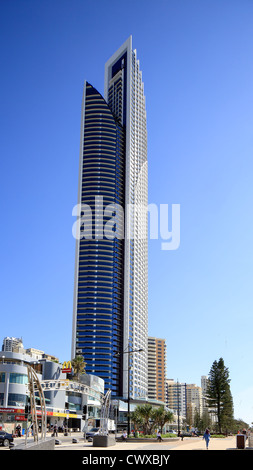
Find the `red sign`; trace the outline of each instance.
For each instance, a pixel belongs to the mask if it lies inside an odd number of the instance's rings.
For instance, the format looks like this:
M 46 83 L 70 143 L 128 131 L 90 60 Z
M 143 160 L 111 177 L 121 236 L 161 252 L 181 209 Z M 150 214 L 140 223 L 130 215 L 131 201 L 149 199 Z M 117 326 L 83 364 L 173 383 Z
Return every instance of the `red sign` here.
M 20 415 L 22 416 L 15 415 L 15 421 L 27 421 L 27 419 L 25 417 L 25 416 Z
M 24 410 L 23 409 L 15 408 L 6 408 L 0 407 L 0 413 L 24 413 Z
M 0 407 L 0 413 L 23 414 L 25 413 L 25 411 L 24 409 L 14 408 L 6 408 Z M 50 411 L 46 411 L 47 416 L 53 416 L 53 412 Z M 19 416 L 21 417 L 15 416 L 15 419 L 18 420 L 23 420 L 24 416 L 22 417 L 23 416 Z M 41 415 L 41 410 L 36 410 L 37 415 Z

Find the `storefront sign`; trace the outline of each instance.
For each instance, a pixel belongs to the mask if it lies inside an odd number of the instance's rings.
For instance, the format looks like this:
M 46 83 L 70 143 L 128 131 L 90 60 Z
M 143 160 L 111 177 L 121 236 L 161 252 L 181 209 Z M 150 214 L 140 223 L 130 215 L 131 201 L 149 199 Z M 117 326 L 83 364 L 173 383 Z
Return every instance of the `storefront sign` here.
M 24 415 L 20 415 L 19 417 L 19 415 L 15 415 L 15 421 L 27 421 L 27 417 L 26 419 Z
M 62 372 L 65 373 L 71 373 L 72 371 L 72 366 L 71 361 L 66 361 L 63 363 Z
M 23 409 L 15 408 L 6 408 L 0 407 L 0 413 L 24 413 L 24 410 Z

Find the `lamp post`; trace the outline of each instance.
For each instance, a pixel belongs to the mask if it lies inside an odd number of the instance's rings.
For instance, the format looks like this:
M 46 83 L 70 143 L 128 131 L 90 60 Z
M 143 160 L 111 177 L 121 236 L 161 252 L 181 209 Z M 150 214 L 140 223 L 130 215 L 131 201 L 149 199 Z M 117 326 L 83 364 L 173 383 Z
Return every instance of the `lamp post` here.
M 185 387 L 185 419 L 187 419 L 187 397 L 186 388 L 186 384 L 180 383 L 180 385 L 177 379 L 177 405 L 178 423 L 178 436 L 180 436 L 180 399 L 182 404 L 181 407 L 181 413 L 183 416 L 183 409 L 182 411 L 183 403 L 183 396 L 182 389 L 178 387 Z M 180 397 L 179 395 L 179 391 L 180 389 Z
M 124 354 L 128 354 L 128 397 L 127 401 L 128 405 L 128 416 L 127 421 L 128 419 L 127 433 L 129 436 L 130 432 L 130 368 L 131 370 L 130 361 L 130 354 L 132 354 L 136 352 L 142 352 L 143 350 L 142 348 L 134 350 L 130 350 L 130 346 L 128 343 L 128 350 L 121 353 L 117 353 L 114 355 L 119 356 Z
M 179 384 L 177 380 L 177 404 L 178 420 L 178 438 L 180 435 L 180 420 L 179 415 L 180 411 L 179 404 Z

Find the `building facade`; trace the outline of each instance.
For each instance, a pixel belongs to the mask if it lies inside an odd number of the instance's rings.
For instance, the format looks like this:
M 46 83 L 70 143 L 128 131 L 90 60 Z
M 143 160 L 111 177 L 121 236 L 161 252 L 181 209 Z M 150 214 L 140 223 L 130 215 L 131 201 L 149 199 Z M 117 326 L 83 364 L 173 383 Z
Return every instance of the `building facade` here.
M 59 428 L 67 428 L 84 429 L 84 427 L 96 425 L 100 418 L 100 413 L 104 395 L 104 384 L 103 380 L 95 376 L 85 375 L 80 378 L 80 383 L 68 379 L 66 373 L 62 373 L 62 365 L 46 358 L 36 359 L 35 355 L 24 352 L 16 352 L 14 350 L 0 352 L 0 429 L 4 429 L 9 432 L 13 432 L 19 423 L 24 431 L 28 425 L 27 416 L 25 416 L 25 407 L 29 401 L 28 378 L 27 366 L 31 366 L 35 371 L 42 387 L 46 402 L 46 406 L 47 422 L 49 426 L 57 424 Z M 87 404 L 87 420 L 83 420 L 83 406 Z M 40 406 L 38 406 L 37 414 L 39 421 L 41 417 Z
M 2 351 L 8 352 L 9 351 L 13 351 L 13 348 L 18 348 L 23 347 L 23 343 L 22 338 L 10 337 L 5 337 L 3 341 L 2 347 Z
M 171 409 L 178 415 L 184 418 L 185 419 L 186 418 L 187 398 L 186 389 L 186 385 L 185 383 L 181 383 L 172 379 L 166 379 L 166 405 Z
M 195 384 L 187 384 L 186 388 L 187 398 L 187 418 L 191 425 L 192 424 L 193 424 L 195 420 L 196 415 L 197 415 L 202 418 L 203 412 L 202 392 L 202 388 L 198 386 Z
M 201 380 L 202 398 L 202 407 L 203 413 L 206 412 L 208 412 L 208 408 L 206 400 L 207 391 L 208 383 L 208 377 L 206 376 L 201 376 Z
M 105 64 L 105 84 L 104 97 L 87 81 L 84 85 L 82 110 L 78 201 L 77 209 L 75 277 L 72 340 L 72 359 L 78 354 L 84 355 L 87 373 L 94 374 L 102 378 L 105 383 L 105 390 L 111 389 L 113 396 L 127 397 L 129 389 L 132 398 L 147 398 L 148 288 L 147 213 L 147 140 L 145 100 L 141 73 L 136 54 L 132 49 L 131 36 Z
M 159 400 L 165 402 L 166 398 L 166 388 L 165 384 L 166 378 L 166 343 L 164 339 L 156 338 L 152 337 L 148 337 L 148 399 Z

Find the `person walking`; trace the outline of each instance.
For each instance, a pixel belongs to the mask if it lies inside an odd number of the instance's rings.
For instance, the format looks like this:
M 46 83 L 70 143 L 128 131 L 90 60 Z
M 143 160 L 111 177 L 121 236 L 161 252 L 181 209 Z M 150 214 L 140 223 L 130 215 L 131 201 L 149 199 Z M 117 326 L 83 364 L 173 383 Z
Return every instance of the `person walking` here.
M 17 436 L 17 437 L 21 437 L 21 427 L 19 423 L 16 428 Z
M 56 423 L 55 424 L 53 430 L 53 436 L 54 436 L 58 437 L 58 427 Z
M 210 431 L 206 428 L 205 432 L 203 436 L 203 440 L 204 438 L 206 442 L 206 449 L 208 450 L 209 443 L 210 439 Z
M 161 432 L 159 429 L 157 432 L 157 440 L 160 442 L 163 440 L 161 436 Z

